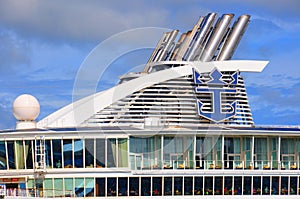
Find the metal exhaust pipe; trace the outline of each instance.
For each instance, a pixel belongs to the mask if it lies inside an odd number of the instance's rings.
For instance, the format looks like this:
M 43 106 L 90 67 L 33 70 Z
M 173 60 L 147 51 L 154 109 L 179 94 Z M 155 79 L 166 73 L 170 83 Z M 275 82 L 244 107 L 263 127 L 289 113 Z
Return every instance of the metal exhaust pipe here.
M 232 29 L 225 43 L 220 51 L 218 57 L 217 55 L 217 60 L 221 61 L 223 60 L 227 60 L 231 59 L 247 27 L 250 21 L 250 15 L 241 15 L 234 24 Z
M 173 52 L 172 52 L 169 60 L 171 61 L 176 59 L 175 58 L 177 55 L 180 48 L 183 43 L 183 42 L 185 39 L 187 35 L 187 33 L 183 33 L 180 37 L 177 43 L 174 47 Z
M 179 61 L 183 60 L 183 56 L 185 55 L 189 48 L 195 35 L 200 28 L 200 26 L 204 19 L 204 17 L 200 17 L 196 24 L 191 31 L 188 31 L 186 36 L 179 49 L 177 54 L 175 58 L 175 60 Z
M 162 37 L 161 38 L 154 49 L 145 67 L 143 72 L 147 72 L 151 63 L 155 60 L 158 54 L 159 50 L 163 45 L 163 42 L 166 38 L 167 37 L 167 33 L 163 33 Z
M 167 36 L 163 39 L 162 44 L 159 48 L 155 57 L 153 61 L 153 62 L 157 62 L 160 61 L 161 57 L 162 54 L 166 46 L 166 44 L 169 39 L 171 32 L 167 32 L 166 35 Z
M 189 52 L 187 52 L 186 51 L 185 60 L 191 61 L 189 60 L 194 60 L 194 59 L 201 50 L 201 49 L 200 45 L 202 44 L 204 40 L 207 36 L 212 28 L 214 22 L 217 15 L 216 13 L 209 13 L 205 18 L 201 25 L 200 29 L 199 29 L 197 37 L 194 39 L 190 49 Z
M 231 21 L 234 16 L 233 14 L 224 14 L 218 21 L 208 41 L 208 42 L 204 48 L 203 52 L 200 58 L 201 61 L 206 62 L 211 61 L 213 58 L 217 49 L 222 41 L 228 29 L 228 27 Z
M 162 49 L 160 54 L 155 61 L 156 62 L 162 61 L 165 60 L 166 57 L 171 47 L 172 46 L 175 39 L 176 38 L 179 31 L 177 30 L 173 30 L 169 35 L 163 49 Z

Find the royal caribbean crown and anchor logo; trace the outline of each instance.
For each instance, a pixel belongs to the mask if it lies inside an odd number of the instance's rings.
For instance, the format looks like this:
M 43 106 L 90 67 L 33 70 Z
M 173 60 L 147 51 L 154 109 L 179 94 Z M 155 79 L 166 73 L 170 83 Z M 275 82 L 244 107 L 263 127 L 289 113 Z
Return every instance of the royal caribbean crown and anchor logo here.
M 210 104 L 206 99 L 197 99 L 197 108 L 199 116 L 201 116 L 217 123 L 221 122 L 232 117 L 236 115 L 236 107 L 237 103 L 235 99 L 236 91 L 236 86 L 238 82 L 238 70 L 231 75 L 229 75 L 230 79 L 226 81 L 222 80 L 224 75 L 215 67 L 205 79 L 203 74 L 199 73 L 196 69 L 193 68 L 193 76 L 194 82 L 197 86 L 195 88 L 195 92 L 202 94 L 208 94 L 208 96 L 211 96 L 211 100 Z

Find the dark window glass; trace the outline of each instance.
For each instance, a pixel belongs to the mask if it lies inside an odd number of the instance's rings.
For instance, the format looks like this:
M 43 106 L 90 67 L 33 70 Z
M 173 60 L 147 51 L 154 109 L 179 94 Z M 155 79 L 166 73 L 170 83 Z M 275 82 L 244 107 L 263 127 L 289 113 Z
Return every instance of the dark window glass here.
M 252 177 L 248 176 L 245 176 L 244 179 L 244 186 L 243 191 L 244 195 L 251 195 L 251 190 L 252 184 L 251 186 L 252 181 Z
M 150 196 L 151 179 L 150 177 L 149 177 L 142 177 L 141 180 L 141 195 L 144 196 Z
M 14 148 L 15 144 L 14 141 L 7 141 L 8 158 L 9 168 L 10 169 L 16 169 L 15 154 L 14 150 L 15 146 Z
M 225 176 L 224 192 L 224 195 L 230 195 L 234 194 L 232 192 L 232 188 L 233 184 L 232 181 L 233 183 L 232 178 L 233 180 L 232 176 Z
M 32 147 L 33 145 L 32 146 L 32 141 L 30 140 L 26 140 L 25 143 L 25 147 L 26 163 L 26 168 L 29 169 L 33 169 L 33 151 L 34 151 Z
M 63 140 L 63 151 L 64 163 L 64 167 L 67 168 L 72 168 L 73 166 L 73 162 L 72 153 L 73 149 L 72 140 Z
M 205 195 L 213 195 L 213 177 L 205 177 L 205 181 L 204 185 Z
M 56 168 L 62 168 L 62 155 L 61 140 L 52 140 L 52 144 L 53 158 L 53 167 Z
M 242 195 L 242 177 L 239 177 L 235 176 L 234 179 L 234 194 L 237 195 Z
M 106 154 L 105 145 L 105 139 L 96 139 L 96 167 L 98 168 L 105 167 L 105 152 Z
M 129 195 L 132 196 L 139 196 L 139 178 L 137 177 L 131 177 L 133 178 L 129 178 Z
M 85 142 L 85 167 L 90 168 L 94 168 L 94 139 L 86 139 Z
M 5 143 L 4 141 L 0 141 L 0 170 L 1 170 L 7 169 L 7 165 L 6 150 Z
M 172 177 L 164 177 L 164 194 L 165 196 L 169 196 L 172 195 Z
M 297 194 L 297 177 L 290 177 L 290 195 L 294 195 Z
M 116 196 L 116 178 L 107 178 L 107 196 Z
M 274 195 L 278 195 L 279 193 L 279 177 L 272 177 L 271 194 Z
M 78 168 L 83 168 L 83 140 L 74 140 L 74 166 Z
M 193 177 L 185 177 L 184 180 L 184 195 L 193 195 Z
M 259 176 L 254 176 L 253 179 L 253 195 L 261 195 L 261 177 Z
M 262 191 L 263 195 L 269 195 L 270 193 L 270 177 L 266 176 L 264 176 L 263 179 L 263 188 L 262 186 L 263 190 Z
M 183 185 L 183 178 L 181 177 L 174 177 L 174 195 L 182 195 Z
M 281 177 L 281 195 L 287 195 L 288 193 L 288 177 Z
M 162 194 L 162 178 L 160 177 L 153 177 L 152 180 L 152 195 L 155 196 L 161 196 Z
M 100 196 L 104 197 L 105 195 L 105 186 L 106 188 L 105 183 L 105 178 L 96 178 L 96 196 Z
M 52 168 L 51 153 L 51 140 L 45 140 L 45 154 L 46 166 L 50 168 Z M 26 145 L 26 140 L 25 142 L 25 147 Z
M 215 195 L 223 195 L 223 177 L 215 177 L 215 181 L 214 192 Z
M 128 183 L 128 178 L 124 177 L 120 177 L 119 179 L 118 177 L 118 196 L 128 196 L 128 189 L 127 191 Z
M 194 185 L 194 195 L 203 195 L 203 177 L 195 177 L 194 182 L 195 180 Z

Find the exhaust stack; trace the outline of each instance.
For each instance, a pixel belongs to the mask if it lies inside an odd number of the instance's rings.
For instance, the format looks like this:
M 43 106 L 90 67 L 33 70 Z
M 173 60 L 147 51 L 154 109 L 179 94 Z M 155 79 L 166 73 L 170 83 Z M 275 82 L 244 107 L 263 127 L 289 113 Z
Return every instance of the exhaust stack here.
M 200 58 L 201 61 L 205 62 L 212 61 L 216 51 L 220 45 L 222 41 L 228 30 L 228 27 L 231 21 L 234 16 L 233 14 L 224 14 L 218 21 L 207 44 L 204 49 L 202 54 Z
M 191 44 L 193 39 L 197 32 L 200 28 L 200 26 L 204 19 L 204 17 L 200 17 L 196 24 L 191 31 L 188 31 L 184 40 L 181 45 L 175 58 L 175 60 L 179 61 L 183 60 L 184 55 L 185 55 L 189 48 Z
M 238 45 L 250 21 L 250 15 L 244 15 L 240 16 L 233 26 L 233 28 L 224 44 L 217 57 L 218 62 L 219 61 L 228 60 L 232 57 L 234 52 Z
M 186 53 L 184 60 L 190 61 L 194 60 L 195 56 L 201 51 L 201 48 L 203 48 L 204 39 L 205 39 L 212 29 L 213 24 L 217 15 L 216 13 L 211 13 L 207 15 L 202 23 L 197 35 L 195 36 L 198 36 L 194 39 L 190 49 Z

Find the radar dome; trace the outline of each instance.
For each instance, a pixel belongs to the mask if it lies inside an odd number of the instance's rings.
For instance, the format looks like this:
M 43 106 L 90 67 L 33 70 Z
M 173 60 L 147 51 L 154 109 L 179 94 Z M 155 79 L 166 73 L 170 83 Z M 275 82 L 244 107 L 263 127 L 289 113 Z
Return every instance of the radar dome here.
M 28 94 L 25 94 L 18 96 L 15 100 L 13 104 L 13 113 L 16 119 L 20 121 L 34 121 L 38 116 L 40 112 L 40 106 L 38 100 L 33 96 Z

